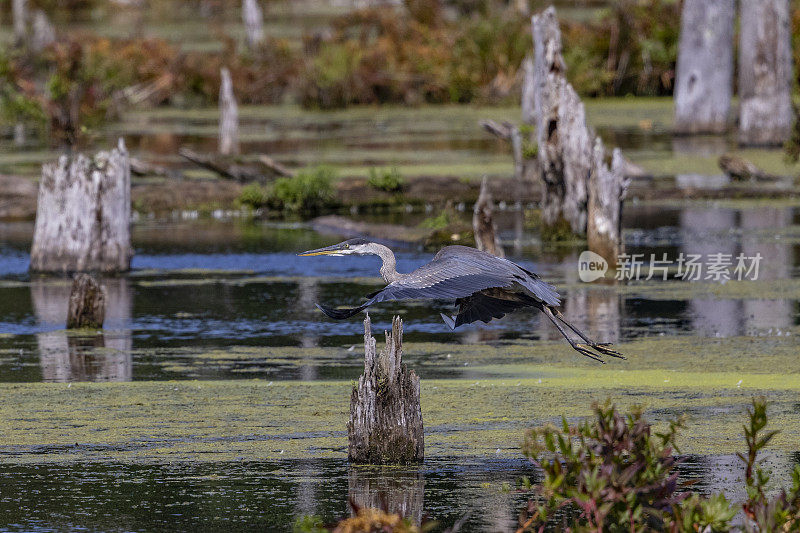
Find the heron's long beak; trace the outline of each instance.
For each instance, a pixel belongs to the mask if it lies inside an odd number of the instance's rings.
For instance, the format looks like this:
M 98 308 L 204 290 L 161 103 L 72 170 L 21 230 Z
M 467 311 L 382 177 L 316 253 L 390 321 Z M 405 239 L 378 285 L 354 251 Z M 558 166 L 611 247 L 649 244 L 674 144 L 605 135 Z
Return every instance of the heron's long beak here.
M 330 255 L 339 255 L 340 249 L 335 246 L 331 246 L 313 250 L 305 251 L 297 255 L 299 256 L 307 256 Z

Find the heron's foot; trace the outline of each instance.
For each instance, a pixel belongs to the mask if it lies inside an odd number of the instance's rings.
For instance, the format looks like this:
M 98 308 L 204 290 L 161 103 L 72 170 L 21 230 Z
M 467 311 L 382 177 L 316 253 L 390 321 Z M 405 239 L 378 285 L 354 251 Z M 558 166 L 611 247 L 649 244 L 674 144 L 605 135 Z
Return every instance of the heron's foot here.
M 605 361 L 596 354 L 591 351 L 591 347 L 587 345 L 575 343 L 571 345 L 577 352 L 589 358 L 599 362 L 605 364 Z
M 593 344 L 576 343 L 576 350 L 582 353 L 586 351 L 593 354 L 597 359 L 600 355 L 604 355 L 624 359 L 626 358 L 619 352 L 608 347 L 611 343 L 591 343 Z
M 596 343 L 592 345 L 592 348 L 601 353 L 610 356 L 622 359 L 627 359 L 624 355 L 617 351 L 608 347 L 612 346 L 612 343 Z

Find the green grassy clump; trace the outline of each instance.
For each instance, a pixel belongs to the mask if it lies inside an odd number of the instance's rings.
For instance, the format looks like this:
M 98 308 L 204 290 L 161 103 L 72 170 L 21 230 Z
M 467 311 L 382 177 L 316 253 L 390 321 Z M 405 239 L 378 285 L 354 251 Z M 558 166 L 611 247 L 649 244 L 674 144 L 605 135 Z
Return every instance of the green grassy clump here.
M 337 172 L 330 167 L 321 166 L 308 170 L 302 170 L 293 177 L 283 177 L 266 186 L 255 183 L 249 184 L 243 187 L 237 200 L 238 204 L 255 209 L 265 208 L 281 211 L 289 211 L 304 214 L 310 214 L 318 212 L 334 204 L 335 197 L 334 180 Z
M 389 169 L 377 169 L 373 167 L 369 169 L 368 185 L 373 188 L 387 192 L 400 192 L 403 188 L 405 184 L 405 180 L 396 167 Z

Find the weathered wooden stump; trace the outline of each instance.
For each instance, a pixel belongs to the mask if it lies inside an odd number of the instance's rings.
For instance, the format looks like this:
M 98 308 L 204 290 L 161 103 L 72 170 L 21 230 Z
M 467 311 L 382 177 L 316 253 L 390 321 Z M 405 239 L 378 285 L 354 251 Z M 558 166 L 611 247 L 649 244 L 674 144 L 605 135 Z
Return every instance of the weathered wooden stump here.
M 563 59 L 561 35 L 555 10 L 552 6 L 543 12 L 532 17 L 532 30 L 534 46 L 533 104 L 538 149 L 539 173 L 543 187 L 542 204 L 543 236 L 559 238 L 566 235 L 584 235 L 586 230 L 587 181 L 592 165 L 593 140 L 587 125 L 584 106 L 574 89 L 565 78 L 566 67 Z
M 101 328 L 105 319 L 105 306 L 106 298 L 105 291 L 92 276 L 84 273 L 75 275 L 69 298 L 68 316 L 66 325 L 67 329 L 82 328 Z
M 118 147 L 110 152 L 100 152 L 91 159 L 82 154 L 61 156 L 57 163 L 43 165 L 38 197 L 37 213 L 31 252 L 30 269 L 37 272 L 83 272 L 90 271 L 117 272 L 129 270 L 132 253 L 130 237 L 130 168 L 128 154 L 121 138 Z
M 402 320 L 398 317 L 393 318 L 392 333 L 386 333 L 386 347 L 378 354 L 376 350 L 376 340 L 371 334 L 371 324 L 368 314 L 364 321 L 365 333 L 365 369 L 351 395 L 350 420 L 348 424 L 349 448 L 349 460 L 354 463 L 371 464 L 404 464 L 420 462 L 424 459 L 424 442 L 419 379 L 413 370 L 408 370 L 402 363 Z
M 727 129 L 733 86 L 733 52 L 735 0 L 685 0 L 682 8 L 680 37 L 677 62 L 675 92 L 675 130 L 680 133 L 722 133 Z
M 256 0 L 244 0 L 242 7 L 242 15 L 246 34 L 247 44 L 250 49 L 257 47 L 264 39 L 263 18 L 263 13 Z
M 220 154 L 227 155 L 239 154 L 239 145 L 238 130 L 239 126 L 238 113 L 238 107 L 233 90 L 233 86 L 229 70 L 224 67 L 221 70 L 221 82 L 219 96 L 219 110 L 220 114 L 219 123 L 219 139 L 218 150 Z
M 500 257 L 504 257 L 504 253 L 493 218 L 494 205 L 488 185 L 488 178 L 484 175 L 478 199 L 474 206 L 473 215 L 473 231 L 477 248 Z
M 740 100 L 739 121 L 739 143 L 745 145 L 780 145 L 789 138 L 794 120 L 791 98 L 792 78 L 792 59 L 789 0 L 749 0 L 740 2 L 739 80 L 738 87 Z
M 589 178 L 589 198 L 587 224 L 587 243 L 590 250 L 602 256 L 611 265 L 616 265 L 618 256 L 623 252 L 624 245 L 621 235 L 621 219 L 622 203 L 626 195 L 628 185 L 630 180 L 625 177 L 625 169 L 626 163 L 619 149 L 613 149 L 611 168 L 604 163 L 605 151 L 602 143 L 598 137 L 595 142 L 593 169 Z
M 590 249 L 602 255 L 612 264 L 616 263 L 616 251 L 620 250 L 619 217 L 627 183 L 624 173 L 624 159 L 618 154 L 618 163 L 610 168 L 605 163 L 605 150 L 601 141 L 588 126 L 584 106 L 574 89 L 566 80 L 560 32 L 555 10 L 552 6 L 531 18 L 534 50 L 533 90 L 533 117 L 535 121 L 537 148 L 537 169 L 542 187 L 542 237 L 552 241 L 587 234 Z M 587 208 L 593 220 L 588 221 Z

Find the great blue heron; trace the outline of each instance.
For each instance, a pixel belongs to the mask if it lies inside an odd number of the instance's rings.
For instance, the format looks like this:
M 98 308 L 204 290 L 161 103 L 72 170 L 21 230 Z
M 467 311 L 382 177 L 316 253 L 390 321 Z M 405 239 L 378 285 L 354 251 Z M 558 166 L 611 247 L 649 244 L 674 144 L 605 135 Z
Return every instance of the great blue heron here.
M 538 275 L 510 261 L 476 249 L 464 246 L 448 246 L 441 249 L 430 262 L 407 274 L 397 272 L 395 255 L 387 246 L 356 237 L 334 245 L 301 253 L 300 256 L 315 256 L 376 255 L 384 261 L 379 272 L 388 285 L 382 289 L 366 296 L 367 301 L 355 308 L 337 309 L 318 304 L 317 308 L 333 319 L 346 319 L 376 303 L 388 300 L 413 299 L 454 299 L 459 311 L 455 316 L 440 315 L 451 329 L 480 320 L 487 323 L 494 318 L 501 318 L 507 313 L 526 307 L 536 308 L 545 314 L 574 349 L 589 358 L 602 362 L 602 355 L 624 358 L 620 353 L 610 348 L 610 343 L 597 343 L 567 321 L 558 309 L 560 298 L 555 288 L 540 279 Z M 569 336 L 559 321 L 575 333 L 585 343 L 577 343 Z

